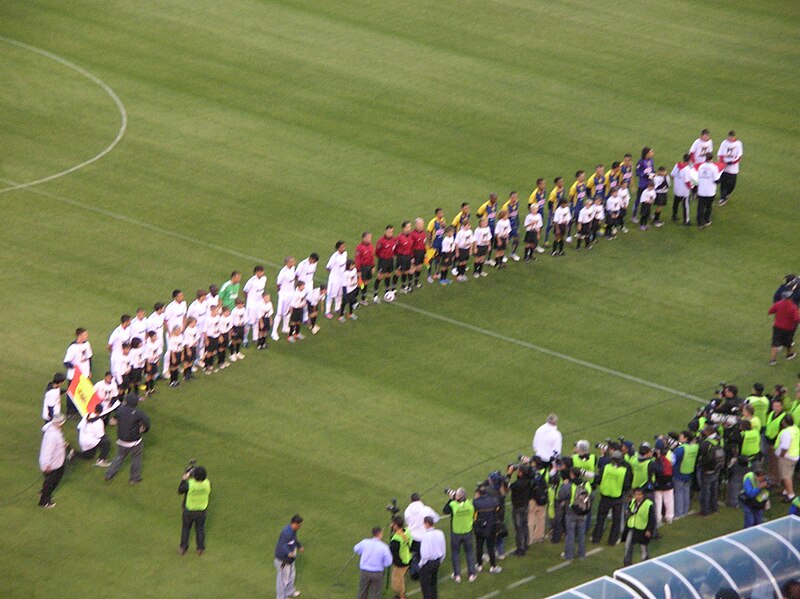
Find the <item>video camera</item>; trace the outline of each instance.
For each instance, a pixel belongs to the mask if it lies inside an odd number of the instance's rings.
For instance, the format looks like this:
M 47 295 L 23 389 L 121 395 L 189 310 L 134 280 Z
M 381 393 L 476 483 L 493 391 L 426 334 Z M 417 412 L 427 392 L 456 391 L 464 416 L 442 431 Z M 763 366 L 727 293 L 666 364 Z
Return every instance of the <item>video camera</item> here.
M 595 448 L 605 453 L 609 451 L 609 445 L 614 441 L 610 438 L 606 438 L 603 442 L 599 442 L 595 444 Z M 622 435 L 616 439 L 621 447 L 625 439 Z
M 195 469 L 196 465 L 196 459 L 190 459 L 187 466 L 184 471 L 184 474 L 188 474 L 191 475 Z
M 531 464 L 532 458 L 523 454 L 519 454 L 516 462 L 509 463 L 507 466 L 507 470 L 509 474 L 519 470 L 520 467 L 524 466 L 528 466 Z
M 397 505 L 397 498 L 392 498 L 389 504 L 385 507 L 386 511 L 390 512 L 393 518 L 400 510 Z
M 455 500 L 456 493 L 456 489 L 447 487 L 443 491 L 451 500 Z

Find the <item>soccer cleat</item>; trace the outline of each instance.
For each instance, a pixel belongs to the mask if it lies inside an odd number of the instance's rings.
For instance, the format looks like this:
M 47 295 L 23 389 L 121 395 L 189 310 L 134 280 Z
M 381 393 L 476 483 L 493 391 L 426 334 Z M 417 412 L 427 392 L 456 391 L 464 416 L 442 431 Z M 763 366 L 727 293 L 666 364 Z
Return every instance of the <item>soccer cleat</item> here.
M 415 287 L 418 289 L 423 287 L 422 283 L 418 281 L 417 283 L 416 281 Z
M 289 336 L 287 339 L 288 342 L 291 343 L 295 343 L 295 338 L 293 336 Z
M 648 230 L 649 227 L 646 225 L 642 225 L 639 227 L 640 231 L 644 231 Z
M 56 503 L 52 501 L 42 506 L 40 506 L 46 509 L 51 509 L 55 507 L 56 505 Z
M 505 256 L 503 256 L 501 262 L 504 263 L 508 262 L 508 258 Z
M 490 259 L 485 262 L 488 264 L 488 265 L 493 267 L 496 266 L 497 262 L 493 259 Z
M 657 228 L 659 228 L 663 226 L 665 224 L 661 221 L 658 221 L 654 226 Z
M 567 243 L 572 243 L 572 236 L 568 236 L 564 241 Z
M 359 301 L 359 305 L 364 306 L 368 306 L 368 301 L 367 303 L 366 299 L 362 299 Z
M 488 273 L 483 271 L 480 273 L 481 277 L 487 277 L 488 275 Z
M 531 257 L 527 257 L 527 255 L 524 259 L 524 262 L 527 263 L 531 261 Z
M 793 360 L 796 356 L 796 352 L 792 352 L 792 353 L 786 356 L 786 360 Z
M 474 582 L 477 578 L 477 574 L 473 574 L 469 576 L 469 582 Z
M 212 373 L 216 373 L 219 372 L 220 368 L 221 367 L 215 367 L 212 369 Z
M 495 566 L 490 568 L 489 572 L 493 574 L 497 574 L 501 572 L 502 572 L 502 568 L 499 566 Z
M 326 313 L 325 316 L 327 319 L 331 319 L 333 318 L 333 314 L 331 313 Z
M 297 339 L 300 340 L 304 340 L 305 338 L 305 336 L 301 333 L 297 333 L 296 336 Z
M 349 317 L 352 320 L 357 320 L 358 318 L 356 314 L 350 314 Z
M 480 277 L 480 273 L 476 272 L 473 275 L 474 278 L 478 278 Z
M 95 466 L 105 468 L 110 466 L 111 464 L 112 463 L 106 460 L 99 459 L 95 462 Z
M 344 323 L 346 320 L 344 316 L 340 316 L 338 319 L 338 320 L 340 323 Z
M 230 355 L 230 360 L 231 362 L 235 362 L 239 359 L 238 358 L 237 354 L 234 353 Z
M 516 262 L 520 261 L 520 257 L 515 253 L 513 254 L 512 255 L 512 259 Z
M 275 341 L 279 341 L 279 336 L 277 332 L 273 332 L 271 336 L 271 338 Z
M 198 367 L 197 365 L 193 365 L 191 369 L 192 372 L 196 372 L 198 371 Z
M 455 276 L 459 273 L 458 272 L 457 268 L 453 268 L 452 270 L 451 268 L 451 274 Z
M 777 361 L 773 359 L 769 361 L 769 366 L 775 366 L 777 363 Z
M 545 251 L 546 250 L 542 247 L 536 247 L 535 250 L 538 253 L 544 253 Z
M 302 593 L 298 590 L 296 590 L 288 596 L 291 598 L 295 598 L 300 596 L 301 594 Z
M 427 282 L 430 284 L 431 284 L 435 281 L 434 280 L 432 276 L 428 276 L 427 278 Z
M 382 303 L 378 295 L 374 295 L 373 299 L 373 303 L 376 304 Z
M 461 575 L 451 574 L 450 577 L 454 582 L 459 583 L 461 582 Z
M 312 334 L 316 334 L 318 333 L 320 329 L 319 325 L 317 325 L 315 324 L 311 329 Z
M 727 198 L 720 198 L 719 202 L 718 200 L 718 205 L 721 206 L 725 206 L 723 205 L 727 204 L 728 200 Z
M 178 381 L 172 381 L 169 383 L 169 387 L 174 388 L 178 386 L 179 385 Z
M 638 225 L 639 219 L 635 214 L 631 219 L 632 222 Z
M 223 362 L 219 367 L 219 369 L 224 369 L 228 367 L 229 366 L 229 362 Z
M 621 230 L 622 230 L 623 233 L 628 233 L 629 231 L 629 229 L 627 227 L 623 226 Z

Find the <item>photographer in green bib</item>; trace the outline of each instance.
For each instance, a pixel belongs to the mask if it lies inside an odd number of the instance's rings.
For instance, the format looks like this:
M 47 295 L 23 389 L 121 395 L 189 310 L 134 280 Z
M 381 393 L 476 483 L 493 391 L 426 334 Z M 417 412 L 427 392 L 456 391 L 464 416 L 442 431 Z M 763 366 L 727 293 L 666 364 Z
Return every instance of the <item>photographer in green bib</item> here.
M 475 517 L 475 509 L 472 500 L 468 499 L 465 488 L 461 487 L 455 490 L 449 488 L 444 490 L 450 499 L 443 509 L 443 514 L 451 514 L 451 532 L 450 541 L 453 572 L 450 577 L 456 582 L 461 582 L 460 550 L 463 546 L 466 557 L 469 579 L 471 583 L 477 578 L 476 559 L 473 538 L 473 529 Z
M 179 550 L 179 555 L 184 555 L 188 549 L 191 527 L 195 527 L 197 551 L 197 555 L 202 555 L 205 549 L 205 523 L 211 485 L 205 468 L 201 466 L 191 466 L 184 474 L 178 488 L 178 493 L 184 495 L 181 538 Z
M 644 488 L 635 488 L 633 498 L 627 506 L 626 515 L 626 525 L 623 534 L 625 541 L 625 552 L 623 566 L 632 565 L 633 547 L 636 544 L 640 545 L 642 561 L 649 559 L 649 543 L 655 531 L 656 523 L 654 503 L 646 497 Z
M 390 539 L 389 547 L 392 555 L 391 584 L 394 599 L 406 599 L 405 584 L 405 579 L 412 557 L 411 546 L 413 539 L 409 531 L 405 526 L 403 517 L 399 515 L 395 515 L 392 519 L 391 527 L 392 535 Z

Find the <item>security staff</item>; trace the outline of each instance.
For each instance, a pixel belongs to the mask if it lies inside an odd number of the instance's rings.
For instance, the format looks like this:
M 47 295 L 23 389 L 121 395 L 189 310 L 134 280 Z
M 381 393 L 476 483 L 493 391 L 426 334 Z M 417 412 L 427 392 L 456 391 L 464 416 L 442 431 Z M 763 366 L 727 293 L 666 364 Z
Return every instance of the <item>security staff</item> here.
M 655 479 L 654 464 L 652 447 L 649 443 L 645 442 L 640 445 L 638 453 L 634 459 L 630 462 L 633 474 L 632 484 L 633 488 L 643 487 L 648 496 L 652 495 L 653 489 L 653 483 Z
M 457 489 L 443 509 L 443 514 L 451 514 L 451 534 L 450 538 L 451 550 L 451 556 L 453 571 L 451 578 L 457 582 L 461 582 L 460 557 L 460 549 L 463 545 L 467 562 L 467 566 L 470 582 L 474 581 L 477 576 L 475 553 L 472 537 L 473 525 L 475 517 L 475 509 L 472 501 L 466 497 L 466 491 L 463 487 Z
M 744 516 L 744 521 L 743 528 L 747 528 L 761 524 L 763 520 L 763 512 L 769 497 L 768 484 L 765 474 L 760 468 L 748 473 L 743 477 L 742 492 L 740 496 L 740 501 Z
M 615 546 L 619 541 L 624 498 L 631 488 L 632 480 L 632 470 L 624 461 L 621 451 L 613 450 L 610 455 L 611 461 L 603 466 L 595 480 L 595 485 L 599 490 L 600 497 L 595 526 L 592 535 L 592 543 L 599 543 L 603 536 L 606 520 L 610 510 L 612 516 L 612 522 L 608 540 L 608 546 Z
M 195 527 L 197 551 L 197 555 L 203 555 L 205 548 L 205 521 L 211 487 L 205 467 L 198 466 L 187 471 L 183 476 L 178 488 L 178 493 L 184 495 L 184 506 L 182 520 L 182 527 L 179 554 L 183 555 L 188 551 L 189 537 L 192 526 Z
M 679 444 L 674 453 L 675 461 L 673 472 L 673 480 L 675 492 L 675 517 L 681 517 L 689 512 L 692 482 L 695 474 L 699 445 L 694 442 L 694 434 L 687 430 L 679 434 Z
M 775 443 L 781 429 L 781 423 L 786 414 L 783 397 L 779 396 L 771 399 L 771 410 L 767 415 L 763 431 L 764 437 L 764 444 L 762 450 L 768 458 L 769 473 L 774 480 L 779 478 L 777 457 L 774 452 Z
M 632 565 L 633 544 L 640 544 L 642 560 L 649 560 L 649 553 L 648 546 L 655 530 L 656 522 L 654 504 L 650 499 L 646 498 L 644 489 L 637 487 L 634 491 L 634 496 L 628 507 L 628 516 L 624 533 L 625 545 L 624 566 Z
M 760 461 L 761 457 L 760 448 L 760 435 L 759 430 L 754 429 L 750 421 L 745 420 L 740 423 L 741 435 L 741 441 L 739 453 L 741 458 L 747 461 L 745 465 L 748 469 L 752 469 L 755 463 Z
M 405 576 L 409 568 L 412 556 L 411 546 L 413 540 L 409 531 L 404 525 L 404 521 L 402 516 L 397 515 L 393 517 L 391 526 L 392 534 L 389 545 L 392 556 L 391 585 L 394 596 L 402 599 L 406 599 L 405 588 Z

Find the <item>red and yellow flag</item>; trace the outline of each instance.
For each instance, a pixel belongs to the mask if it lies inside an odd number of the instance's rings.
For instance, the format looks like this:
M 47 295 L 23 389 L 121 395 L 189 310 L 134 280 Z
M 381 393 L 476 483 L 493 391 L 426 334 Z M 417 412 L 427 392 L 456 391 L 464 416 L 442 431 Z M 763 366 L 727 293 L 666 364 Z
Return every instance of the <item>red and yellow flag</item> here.
M 83 374 L 78 366 L 75 366 L 73 378 L 67 391 L 68 396 L 79 412 L 81 417 L 85 417 L 88 413 L 92 413 L 96 405 L 101 402 L 100 397 L 94 393 L 94 386 L 90 379 Z

